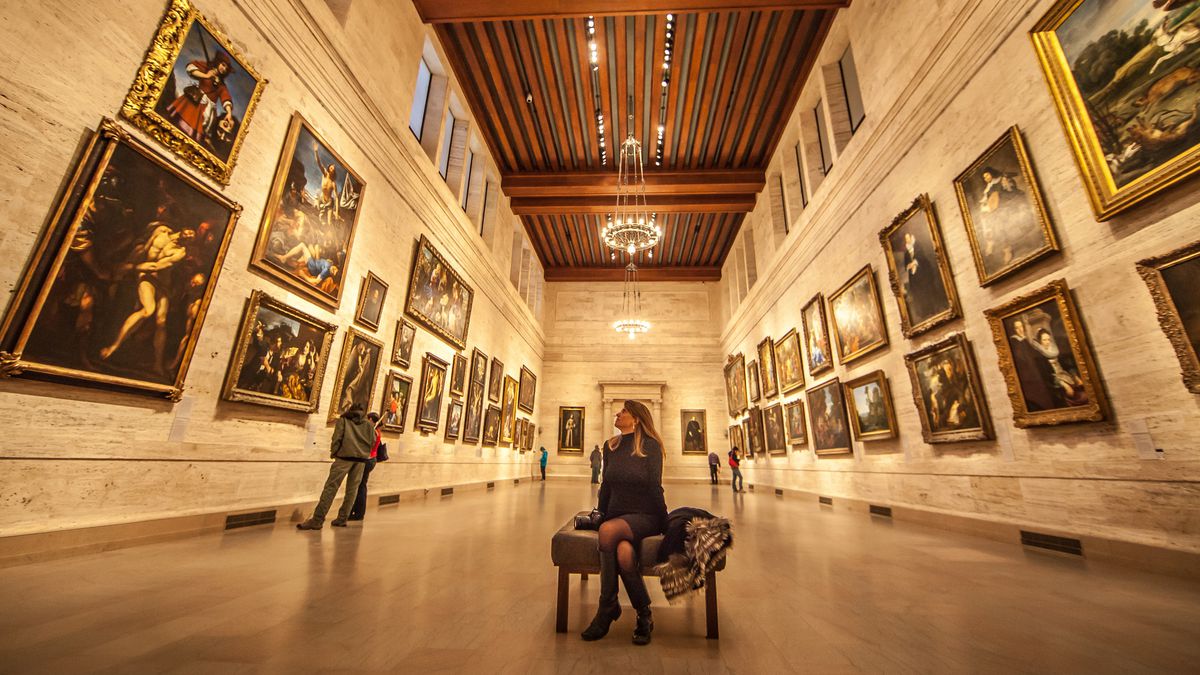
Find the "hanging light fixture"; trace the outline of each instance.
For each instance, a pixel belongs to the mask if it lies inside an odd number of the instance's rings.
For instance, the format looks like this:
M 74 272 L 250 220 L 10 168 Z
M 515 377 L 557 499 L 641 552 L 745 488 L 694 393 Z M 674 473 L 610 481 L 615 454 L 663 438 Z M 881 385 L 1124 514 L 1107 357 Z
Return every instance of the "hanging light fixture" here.
M 615 252 L 620 251 L 632 256 L 640 251 L 651 249 L 656 246 L 661 235 L 661 229 L 656 223 L 656 214 L 648 211 L 645 193 L 646 187 L 644 175 L 641 143 L 635 139 L 633 132 L 633 116 L 629 115 L 629 134 L 620 147 L 616 206 L 601 234 L 604 241 Z
M 628 338 L 632 340 L 639 334 L 648 332 L 651 326 L 649 322 L 639 318 L 642 311 L 638 281 L 638 271 L 635 263 L 631 262 L 626 266 L 624 283 L 622 317 L 612 324 L 615 331 L 627 334 Z

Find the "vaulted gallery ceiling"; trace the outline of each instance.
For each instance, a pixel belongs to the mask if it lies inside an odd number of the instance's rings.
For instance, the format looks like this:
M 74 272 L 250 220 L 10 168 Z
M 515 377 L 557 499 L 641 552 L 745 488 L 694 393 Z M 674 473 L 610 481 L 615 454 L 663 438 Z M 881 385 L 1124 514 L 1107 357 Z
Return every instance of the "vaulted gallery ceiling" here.
M 472 109 L 480 132 L 502 172 L 502 186 L 544 265 L 548 280 L 621 278 L 624 259 L 612 259 L 599 234 L 614 204 L 617 180 L 616 161 L 632 115 L 634 135 L 643 144 L 648 208 L 656 213 L 664 234 L 652 257 L 643 252 L 634 256 L 644 279 L 716 279 L 740 227 L 765 182 L 765 171 L 837 10 L 851 0 L 677 0 L 671 3 L 658 0 L 413 0 L 423 20 L 434 26 Z M 595 70 L 589 44 L 596 43 Z

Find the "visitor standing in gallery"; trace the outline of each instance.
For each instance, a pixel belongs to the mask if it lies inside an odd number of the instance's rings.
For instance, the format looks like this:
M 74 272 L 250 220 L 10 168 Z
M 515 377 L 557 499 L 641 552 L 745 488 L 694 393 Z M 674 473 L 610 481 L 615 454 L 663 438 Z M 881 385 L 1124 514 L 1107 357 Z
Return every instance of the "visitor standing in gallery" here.
M 548 461 L 548 453 L 545 447 L 541 445 L 540 450 L 541 454 L 539 459 L 541 474 L 541 478 L 543 482 L 546 480 L 546 469 Z
M 720 463 L 719 457 L 714 450 L 709 453 L 708 458 L 710 473 L 710 478 L 712 486 L 718 484 L 719 461 Z
M 599 445 L 595 445 L 589 457 L 591 469 L 591 484 L 599 484 L 602 459 L 602 455 L 599 448 Z
M 729 463 L 731 470 L 731 484 L 735 493 L 740 491 L 744 493 L 744 480 L 740 468 L 740 453 L 739 448 L 735 446 L 728 452 Z
M 378 462 L 387 459 L 379 457 L 379 451 L 382 444 L 382 437 L 379 429 L 380 425 L 379 416 L 376 412 L 369 412 L 367 418 L 375 428 L 375 441 L 371 449 L 369 458 L 365 461 L 363 475 L 359 485 L 356 499 L 348 517 L 348 521 L 362 521 L 365 515 L 369 477 Z
M 600 595 L 597 613 L 581 637 L 589 642 L 606 636 L 612 622 L 620 616 L 617 581 L 619 577 L 638 616 L 632 641 L 636 646 L 650 643 L 653 626 L 649 595 L 643 579 L 637 553 L 643 538 L 664 533 L 667 512 L 662 485 L 664 455 L 662 438 L 655 428 L 651 412 L 644 404 L 628 399 L 615 417 L 614 425 L 621 433 L 606 443 L 603 467 L 604 475 L 599 492 L 598 509 L 604 517 L 597 531 L 600 559 Z
M 333 461 L 317 506 L 309 519 L 296 525 L 300 530 L 318 530 L 322 528 L 325 517 L 342 482 L 346 481 L 345 495 L 337 517 L 331 525 L 343 527 L 355 500 L 365 465 L 365 460 L 369 458 L 376 436 L 375 426 L 364 416 L 364 409 L 361 403 L 354 403 L 337 420 L 331 441 L 330 454 Z

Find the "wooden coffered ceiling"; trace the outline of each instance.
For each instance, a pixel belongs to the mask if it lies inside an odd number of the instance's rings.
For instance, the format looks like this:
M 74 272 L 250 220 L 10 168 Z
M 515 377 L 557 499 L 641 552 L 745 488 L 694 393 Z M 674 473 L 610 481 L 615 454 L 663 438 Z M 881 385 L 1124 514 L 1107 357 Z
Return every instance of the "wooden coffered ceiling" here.
M 615 260 L 600 239 L 599 231 L 615 200 L 617 156 L 632 113 L 634 135 L 644 146 L 648 207 L 657 213 L 664 234 L 652 257 L 642 252 L 636 259 L 645 279 L 720 279 L 720 269 L 745 216 L 765 184 L 765 170 L 838 8 L 848 6 L 851 0 L 679 0 L 667 3 L 661 0 L 413 0 L 422 19 L 434 26 L 472 109 L 478 129 L 502 172 L 502 186 L 546 269 L 547 280 L 621 278 L 625 261 L 619 253 Z M 674 15 L 673 47 L 665 102 L 662 85 L 667 13 Z M 595 84 L 590 61 L 587 17 L 594 17 L 598 62 Z M 598 111 L 605 121 L 607 162 L 602 164 Z M 662 166 L 655 166 L 659 123 L 663 118 Z

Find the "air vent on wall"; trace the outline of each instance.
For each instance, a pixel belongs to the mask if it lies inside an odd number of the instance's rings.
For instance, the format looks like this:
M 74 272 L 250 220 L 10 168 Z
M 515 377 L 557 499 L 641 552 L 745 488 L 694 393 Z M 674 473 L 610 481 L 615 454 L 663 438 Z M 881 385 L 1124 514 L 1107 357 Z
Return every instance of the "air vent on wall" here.
M 380 496 L 378 502 L 379 506 L 398 504 L 400 500 L 400 495 L 396 494 L 397 495 L 390 495 Z
M 224 529 L 229 530 L 258 525 L 275 523 L 276 517 L 276 510 L 267 510 L 258 512 L 228 515 L 226 518 Z
M 876 515 L 891 518 L 892 516 L 892 508 L 890 507 L 874 505 L 869 505 L 869 510 L 871 515 Z
M 784 493 L 782 489 L 776 488 L 774 491 L 776 496 L 783 496 Z
M 520 479 L 518 478 L 519 479 L 514 479 L 513 482 L 514 485 L 519 485 L 520 483 Z
M 832 498 L 823 496 L 818 496 L 818 500 L 821 505 L 832 505 L 833 503 Z
M 1020 535 L 1022 545 L 1039 548 L 1073 555 L 1082 556 L 1082 544 L 1079 539 L 1063 537 L 1029 531 L 1021 530 Z
M 445 487 L 441 489 L 441 496 L 448 496 L 454 493 L 454 487 Z
M 496 483 L 492 482 L 487 482 L 486 487 L 489 490 L 494 489 Z

